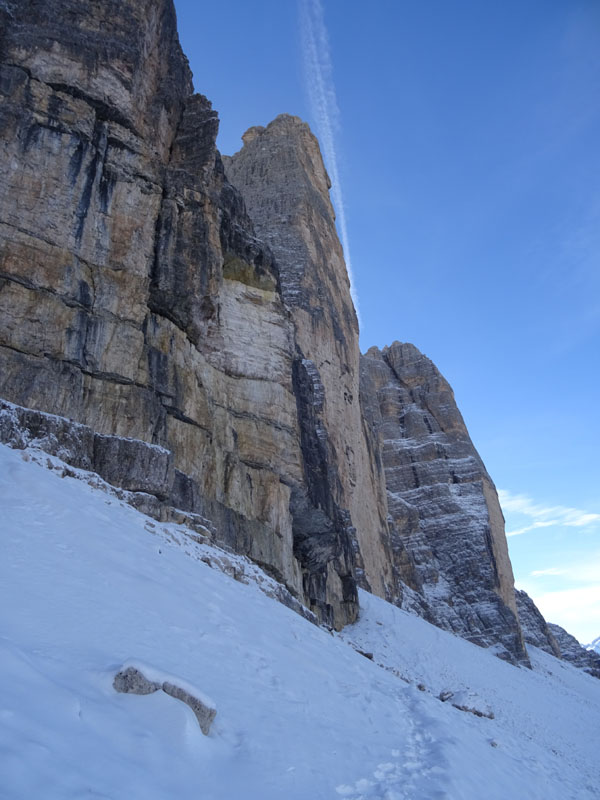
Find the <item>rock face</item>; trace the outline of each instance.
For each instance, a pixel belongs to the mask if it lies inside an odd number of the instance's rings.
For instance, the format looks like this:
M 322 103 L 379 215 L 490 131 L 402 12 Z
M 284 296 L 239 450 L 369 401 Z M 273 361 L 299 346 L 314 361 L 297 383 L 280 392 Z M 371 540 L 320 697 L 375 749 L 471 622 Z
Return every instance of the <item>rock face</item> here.
M 361 360 L 361 396 L 366 417 L 380 442 L 388 497 L 388 508 L 394 523 L 393 542 L 396 602 L 421 614 L 436 624 L 482 646 L 493 646 L 501 657 L 524 664 L 528 661 L 519 625 L 514 594 L 514 582 L 504 531 L 504 522 L 494 485 L 471 441 L 448 384 L 433 364 L 412 345 L 397 342 L 382 351 L 372 347 Z
M 301 514 L 297 536 L 300 557 L 305 549 L 310 553 L 313 537 L 323 538 L 323 525 L 343 530 L 360 558 L 358 575 L 362 586 L 384 597 L 389 594 L 391 583 L 386 504 L 382 472 L 364 424 L 359 401 L 359 368 L 358 323 L 350 295 L 349 279 L 335 225 L 335 217 L 329 196 L 329 182 L 317 141 L 306 124 L 296 117 L 282 114 L 265 128 L 253 127 L 244 134 L 242 151 L 224 161 L 228 177 L 241 193 L 259 238 L 268 243 L 278 263 L 283 300 L 291 311 L 295 334 L 294 384 L 301 422 L 305 475 L 310 500 L 326 512 L 327 521 Z M 297 506 L 306 503 L 303 497 L 295 499 Z
M 547 623 L 532 599 L 522 590 L 515 591 L 519 616 L 524 636 L 526 642 L 543 650 L 558 658 L 569 662 L 593 676 L 600 679 L 600 654 L 589 647 L 581 646 L 578 640 L 557 624 Z
M 0 176 L 4 189 L 0 202 L 0 395 L 12 403 L 70 418 L 102 436 L 136 439 L 168 450 L 172 461 L 166 500 L 173 506 L 211 518 L 222 542 L 262 564 L 327 623 L 338 627 L 356 618 L 355 543 L 348 510 L 336 485 L 336 466 L 319 436 L 320 392 L 309 357 L 300 356 L 293 321 L 284 303 L 278 269 L 268 248 L 257 240 L 240 196 L 226 180 L 215 142 L 218 120 L 206 98 L 192 93 L 191 75 L 178 43 L 172 0 L 91 0 L 83 4 L 64 0 L 11 0 L 0 4 Z M 337 329 L 341 339 L 354 335 L 356 324 L 347 307 Z
M 548 623 L 548 627 L 557 642 L 560 649 L 561 658 L 571 663 L 596 678 L 600 678 L 600 655 L 592 650 L 588 650 L 580 645 L 577 639 L 560 626 L 552 623 Z
M 539 648 L 556 657 L 561 659 L 561 650 L 559 644 L 546 621 L 534 602 L 527 593 L 521 590 L 516 590 L 515 593 L 519 618 L 524 638 L 527 643 Z

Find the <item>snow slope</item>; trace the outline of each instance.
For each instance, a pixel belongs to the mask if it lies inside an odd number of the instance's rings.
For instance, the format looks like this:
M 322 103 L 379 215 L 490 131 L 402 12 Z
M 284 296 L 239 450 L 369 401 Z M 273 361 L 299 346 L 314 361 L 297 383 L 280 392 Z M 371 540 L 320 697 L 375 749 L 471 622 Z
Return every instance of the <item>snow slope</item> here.
M 3 799 L 64 798 L 251 800 L 313 800 L 347 798 L 480 800 L 598 798 L 600 791 L 597 775 L 600 682 L 541 652 L 533 651 L 534 672 L 512 667 L 486 652 L 363 592 L 361 621 L 333 636 L 266 596 L 256 583 L 243 584 L 204 563 L 210 549 L 191 540 L 180 526 L 158 524 L 106 493 L 35 463 L 31 455 L 0 446 L 0 795 Z M 129 658 L 176 677 L 214 699 L 218 712 L 209 737 L 202 736 L 192 710 L 162 692 L 145 696 L 116 694 L 111 683 L 115 673 Z M 452 707 L 454 700 L 495 717 L 479 717 Z M 436 698 L 442 690 L 456 693 L 445 703 Z M 269 580 L 253 568 L 264 589 Z M 240 571 L 253 572 L 238 558 Z M 355 651 L 373 652 L 373 661 Z

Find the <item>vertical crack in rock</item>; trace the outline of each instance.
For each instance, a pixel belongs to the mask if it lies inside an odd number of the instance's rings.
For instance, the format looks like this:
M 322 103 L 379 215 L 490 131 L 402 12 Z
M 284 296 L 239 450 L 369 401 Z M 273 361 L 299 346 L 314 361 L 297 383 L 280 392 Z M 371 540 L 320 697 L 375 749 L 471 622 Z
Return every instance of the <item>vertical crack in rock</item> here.
M 329 458 L 327 434 L 322 419 L 324 389 L 314 363 L 308 359 L 298 358 L 293 362 L 293 382 L 298 411 L 303 459 L 303 467 L 307 490 L 296 489 L 292 494 L 290 508 L 293 520 L 294 551 L 304 569 L 304 591 L 310 601 L 311 610 L 317 609 L 319 616 L 331 625 L 355 621 L 358 600 L 353 571 L 354 550 L 352 546 L 349 514 L 338 507 L 333 497 L 339 493 L 337 469 Z M 336 619 L 328 603 L 323 604 L 318 599 L 327 596 L 327 575 L 332 565 L 340 581 L 345 620 Z

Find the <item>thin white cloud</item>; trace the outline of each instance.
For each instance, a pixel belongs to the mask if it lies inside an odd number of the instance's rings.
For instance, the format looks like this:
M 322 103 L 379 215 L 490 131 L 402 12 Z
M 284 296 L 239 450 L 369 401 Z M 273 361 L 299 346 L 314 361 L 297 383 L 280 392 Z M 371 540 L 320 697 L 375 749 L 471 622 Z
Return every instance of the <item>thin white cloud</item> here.
M 340 128 L 340 114 L 336 96 L 329 42 L 321 0 L 300 0 L 300 11 L 305 78 L 312 115 L 332 185 L 331 190 L 334 204 L 351 287 L 351 295 L 357 314 L 360 319 L 358 301 L 352 269 L 346 215 L 338 167 L 336 135 Z
M 534 502 L 531 498 L 522 494 L 513 494 L 506 490 L 500 489 L 498 493 L 502 509 L 506 512 L 518 513 L 527 516 L 533 521 L 529 524 L 515 530 L 507 532 L 507 536 L 519 535 L 534 529 L 553 526 L 583 527 L 600 523 L 600 514 L 579 509 L 559 505 L 553 506 L 544 506 Z
M 553 567 L 541 570 L 535 570 L 531 572 L 531 575 L 535 577 L 546 576 L 554 576 L 561 575 L 565 574 L 565 570 Z
M 565 564 L 559 568 L 557 567 L 533 571 L 531 575 L 535 577 L 552 576 L 561 576 L 561 583 L 578 584 L 596 584 L 600 578 L 600 551 L 587 554 L 585 560 L 580 560 Z

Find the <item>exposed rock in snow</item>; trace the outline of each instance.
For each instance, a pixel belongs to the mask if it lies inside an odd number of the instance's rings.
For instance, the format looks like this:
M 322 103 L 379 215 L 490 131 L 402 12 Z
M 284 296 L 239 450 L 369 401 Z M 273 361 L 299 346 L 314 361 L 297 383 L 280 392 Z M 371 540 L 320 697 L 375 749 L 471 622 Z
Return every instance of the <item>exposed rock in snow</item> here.
M 216 713 L 216 707 L 214 702 L 198 691 L 184 684 L 180 680 L 164 674 L 153 668 L 132 661 L 125 663 L 115 676 L 113 686 L 117 692 L 145 695 L 161 690 L 170 696 L 187 704 L 193 711 L 204 735 L 208 735 Z

